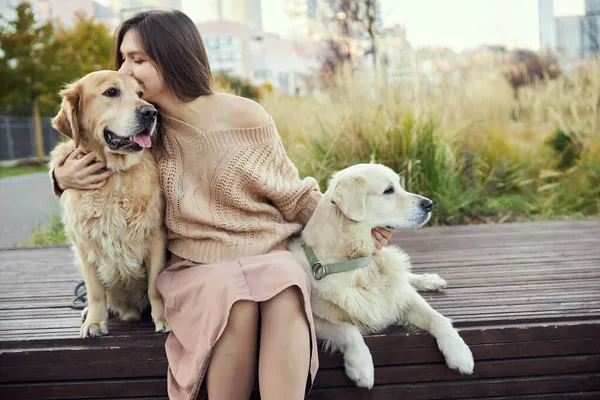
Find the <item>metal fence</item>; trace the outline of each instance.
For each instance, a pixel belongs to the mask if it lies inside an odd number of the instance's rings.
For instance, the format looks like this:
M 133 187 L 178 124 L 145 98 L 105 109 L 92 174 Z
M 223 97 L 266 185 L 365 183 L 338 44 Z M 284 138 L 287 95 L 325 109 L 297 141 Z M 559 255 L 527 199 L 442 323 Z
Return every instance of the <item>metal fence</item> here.
M 5 161 L 30 158 L 35 158 L 37 155 L 35 144 L 33 117 L 18 117 L 0 116 L 0 161 Z M 51 118 L 42 118 L 42 126 L 44 149 L 44 154 L 49 155 L 50 151 L 55 147 L 62 135 L 51 126 Z

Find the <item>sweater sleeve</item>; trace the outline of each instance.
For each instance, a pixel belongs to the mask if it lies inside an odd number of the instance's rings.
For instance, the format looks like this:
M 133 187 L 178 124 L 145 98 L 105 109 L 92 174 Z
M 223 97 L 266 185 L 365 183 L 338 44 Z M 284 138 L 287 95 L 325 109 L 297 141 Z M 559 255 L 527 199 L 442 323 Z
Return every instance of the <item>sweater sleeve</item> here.
M 50 156 L 51 154 L 49 165 L 49 176 L 51 184 L 51 188 L 54 195 L 60 197 L 64 191 L 60 188 L 57 182 L 54 174 L 57 167 L 59 167 L 63 165 L 69 156 L 75 149 L 72 140 L 67 142 L 63 142 L 59 144 L 51 151 Z
M 51 187 L 52 191 L 55 196 L 59 197 L 62 195 L 63 191 L 59 186 L 55 178 L 54 173 L 54 167 L 50 168 L 49 173 L 51 183 Z
M 267 196 L 281 213 L 285 220 L 297 222 L 304 226 L 313 214 L 318 202 L 322 196 L 318 183 L 313 177 L 307 177 L 300 179 L 298 171 L 294 164 L 288 157 L 280 140 L 273 144 L 274 157 L 272 162 L 265 171 L 267 176 L 262 179 L 262 184 L 265 185 Z

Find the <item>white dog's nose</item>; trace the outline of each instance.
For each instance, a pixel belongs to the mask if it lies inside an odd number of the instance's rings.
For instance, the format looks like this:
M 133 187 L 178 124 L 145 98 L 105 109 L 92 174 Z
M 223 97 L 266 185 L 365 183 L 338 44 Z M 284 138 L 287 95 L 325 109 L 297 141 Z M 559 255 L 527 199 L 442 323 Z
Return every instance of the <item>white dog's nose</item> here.
M 422 209 L 428 212 L 431 212 L 433 204 L 432 200 L 426 198 L 421 200 L 420 205 Z

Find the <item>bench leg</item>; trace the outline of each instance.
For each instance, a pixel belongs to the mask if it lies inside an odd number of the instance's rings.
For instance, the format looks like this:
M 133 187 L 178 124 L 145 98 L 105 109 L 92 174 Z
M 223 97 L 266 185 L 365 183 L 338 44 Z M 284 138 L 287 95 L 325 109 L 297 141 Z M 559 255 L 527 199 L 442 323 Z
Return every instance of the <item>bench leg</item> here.
M 343 322 L 332 323 L 318 317 L 314 317 L 316 336 L 321 339 L 325 340 L 327 345 L 333 350 L 339 350 L 343 353 L 345 370 L 348 377 L 353 380 L 358 387 L 368 388 L 372 388 L 374 383 L 374 367 L 371 354 L 358 328 L 354 325 Z

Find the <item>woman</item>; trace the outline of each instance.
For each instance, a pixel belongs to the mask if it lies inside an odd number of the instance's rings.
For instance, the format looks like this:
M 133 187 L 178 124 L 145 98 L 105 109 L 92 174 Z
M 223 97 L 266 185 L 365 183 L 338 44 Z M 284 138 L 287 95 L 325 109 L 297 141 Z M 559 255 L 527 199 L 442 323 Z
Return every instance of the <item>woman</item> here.
M 133 76 L 143 83 L 143 98 L 160 109 L 161 150 L 156 153 L 166 205 L 165 223 L 168 231 L 169 263 L 156 282 L 166 304 L 166 316 L 173 331 L 167 339 L 166 347 L 169 364 L 168 383 L 169 397 L 175 399 L 195 399 L 204 381 L 210 399 L 249 399 L 257 373 L 261 399 L 301 399 L 310 388 L 318 367 L 317 350 L 309 299 L 309 282 L 299 261 L 287 249 L 287 237 L 299 233 L 312 214 L 321 195 L 314 178 L 299 179 L 296 168 L 286 155 L 273 120 L 258 103 L 244 98 L 212 91 L 210 69 L 203 44 L 195 24 L 180 11 L 151 11 L 138 14 L 123 22 L 115 36 L 115 62 L 119 71 Z M 105 166 L 93 160 L 93 153 L 82 157 L 78 148 L 53 173 L 55 190 L 100 188 L 111 175 L 111 171 L 95 173 Z M 388 243 L 389 231 L 377 229 L 373 234 L 377 249 Z

